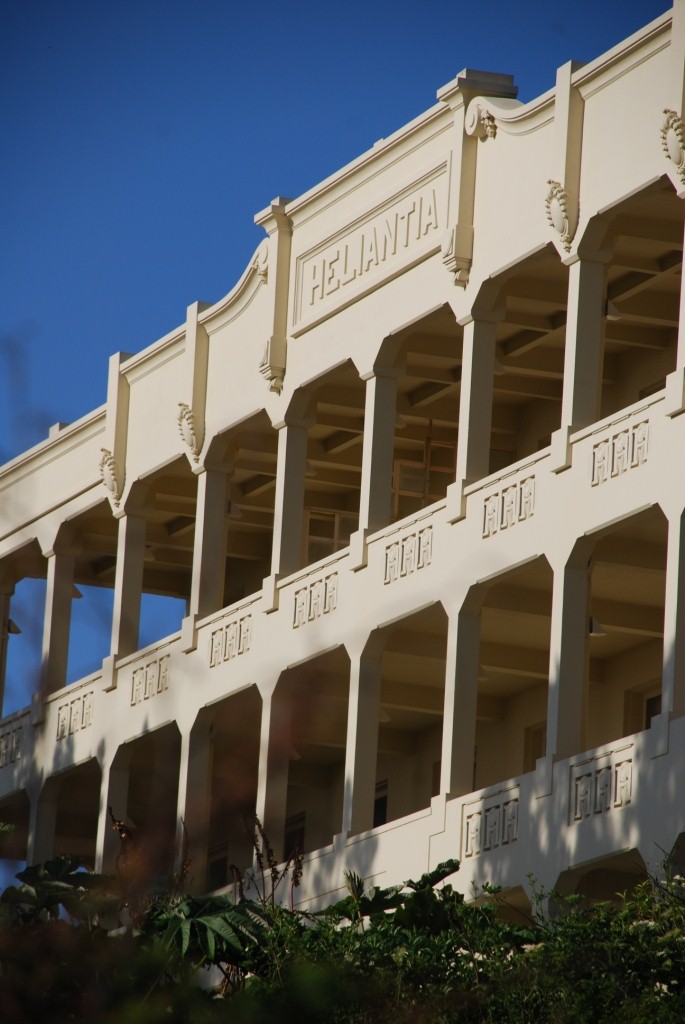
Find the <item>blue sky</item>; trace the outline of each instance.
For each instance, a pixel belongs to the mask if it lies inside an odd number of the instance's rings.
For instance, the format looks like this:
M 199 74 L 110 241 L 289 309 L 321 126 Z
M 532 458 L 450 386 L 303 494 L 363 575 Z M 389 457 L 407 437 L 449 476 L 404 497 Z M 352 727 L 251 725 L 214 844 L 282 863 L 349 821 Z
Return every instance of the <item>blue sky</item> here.
M 553 86 L 556 67 L 569 59 L 590 60 L 667 9 L 664 0 L 577 0 L 563 7 L 537 0 L 464 4 L 449 0 L 328 3 L 215 0 L 6 0 L 0 6 L 0 124 L 4 153 L 0 225 L 0 464 L 44 438 L 51 423 L 76 419 L 105 401 L 107 360 L 113 351 L 138 351 L 184 320 L 186 306 L 196 299 L 216 302 L 238 279 L 262 235 L 252 217 L 276 195 L 297 196 L 434 103 L 436 90 L 465 66 L 513 73 L 525 100 Z

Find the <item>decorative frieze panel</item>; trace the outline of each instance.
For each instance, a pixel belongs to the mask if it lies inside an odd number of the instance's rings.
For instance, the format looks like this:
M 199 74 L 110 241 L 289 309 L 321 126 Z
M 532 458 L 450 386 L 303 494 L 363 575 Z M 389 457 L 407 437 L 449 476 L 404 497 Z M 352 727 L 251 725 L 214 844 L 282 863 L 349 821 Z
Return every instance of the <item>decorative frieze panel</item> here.
M 463 842 L 463 856 L 469 858 L 501 847 L 510 845 L 518 839 L 518 823 L 519 803 L 518 788 L 494 796 L 465 806 L 462 834 Z
M 150 660 L 140 667 L 134 669 L 132 676 L 131 706 L 135 706 L 167 690 L 169 685 L 170 654 L 166 654 Z
M 294 611 L 293 628 L 298 628 L 334 610 L 337 606 L 338 574 L 334 573 L 314 580 L 306 586 L 296 591 L 294 597 Z
M 248 614 L 242 617 L 233 618 L 212 631 L 210 639 L 209 666 L 213 668 L 246 652 L 250 649 L 252 634 L 252 616 Z
M 643 464 L 647 459 L 649 443 L 649 421 L 643 421 L 618 431 L 594 444 L 592 452 L 592 486 L 597 486 L 625 473 L 630 469 Z
M 0 733 L 0 769 L 18 761 L 21 754 L 22 728 L 19 726 Z
M 627 806 L 632 801 L 633 768 L 631 756 L 613 759 L 601 758 L 593 762 L 573 766 L 571 770 L 571 822 L 578 822 L 596 815 L 607 813 L 613 808 L 617 809 Z
M 429 565 L 432 559 L 433 531 L 432 526 L 428 526 L 410 533 L 387 545 L 385 551 L 385 558 L 384 581 L 386 585 L 409 575 Z
M 534 512 L 535 502 L 535 479 L 533 475 L 524 479 L 514 482 L 491 494 L 484 499 L 482 536 L 486 538 L 492 536 L 498 532 L 509 529 L 524 520 L 531 518 Z
M 56 739 L 60 741 L 78 732 L 91 726 L 93 719 L 93 691 L 82 694 L 79 694 L 72 699 L 60 704 L 57 709 L 57 716 Z

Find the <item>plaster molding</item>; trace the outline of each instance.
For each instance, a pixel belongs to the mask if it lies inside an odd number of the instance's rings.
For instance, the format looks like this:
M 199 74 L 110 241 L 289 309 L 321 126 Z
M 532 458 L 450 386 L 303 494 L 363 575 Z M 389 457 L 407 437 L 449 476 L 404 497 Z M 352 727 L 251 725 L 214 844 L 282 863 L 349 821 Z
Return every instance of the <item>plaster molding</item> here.
M 661 144 L 666 158 L 670 160 L 681 183 L 685 185 L 685 124 L 676 111 L 669 109 L 663 109 L 664 120 L 660 129 Z
M 117 465 L 111 451 L 105 448 L 101 448 L 101 456 L 98 467 L 101 480 L 108 492 L 110 500 L 115 508 L 119 508 L 120 503 L 123 490 L 123 479 L 120 480 Z
M 179 412 L 177 418 L 177 422 L 181 439 L 190 451 L 193 461 L 197 464 L 199 460 L 199 456 L 201 448 L 196 427 L 196 421 L 193 411 L 187 403 L 179 402 Z
M 549 225 L 558 234 L 561 244 L 566 252 L 570 252 L 577 225 L 577 217 L 572 217 L 570 210 L 570 202 L 568 194 L 560 182 L 552 179 L 547 181 L 548 189 L 545 199 L 546 214 Z

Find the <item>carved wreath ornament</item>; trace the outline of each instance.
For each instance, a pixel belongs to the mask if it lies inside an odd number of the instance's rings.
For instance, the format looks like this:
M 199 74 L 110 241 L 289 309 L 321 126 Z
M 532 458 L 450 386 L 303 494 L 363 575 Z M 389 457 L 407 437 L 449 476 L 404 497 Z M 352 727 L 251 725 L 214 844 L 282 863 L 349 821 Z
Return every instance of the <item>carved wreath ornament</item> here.
M 548 190 L 545 202 L 548 223 L 558 234 L 564 249 L 569 253 L 576 228 L 571 226 L 568 206 L 568 195 L 560 182 L 553 180 L 547 180 Z
M 101 479 L 109 494 L 111 500 L 117 509 L 120 503 L 122 491 L 122 483 L 119 479 L 116 463 L 110 450 L 102 448 L 99 469 Z
M 199 461 L 200 446 L 198 441 L 195 418 L 192 409 L 185 403 L 181 402 L 179 405 L 179 411 L 177 419 L 180 435 L 183 441 L 190 451 L 195 463 Z
M 256 251 L 252 264 L 261 280 L 265 282 L 268 280 L 269 246 L 267 239 L 263 239 Z
M 668 109 L 664 109 L 664 121 L 660 130 L 662 148 L 666 156 L 672 163 L 681 182 L 685 185 L 685 124 L 675 111 Z

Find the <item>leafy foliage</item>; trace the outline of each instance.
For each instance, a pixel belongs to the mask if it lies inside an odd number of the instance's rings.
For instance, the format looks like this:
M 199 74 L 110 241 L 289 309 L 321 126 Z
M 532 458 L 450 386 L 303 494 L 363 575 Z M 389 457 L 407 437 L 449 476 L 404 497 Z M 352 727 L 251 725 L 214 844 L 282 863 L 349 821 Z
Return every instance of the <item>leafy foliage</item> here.
M 355 872 L 346 873 L 347 896 L 319 913 L 299 912 L 282 906 L 274 896 L 290 871 L 291 906 L 301 867 L 301 856 L 285 869 L 277 864 L 262 829 L 256 829 L 256 873 L 236 888 L 235 898 L 219 895 L 198 898 L 182 892 L 183 873 L 162 890 L 137 884 L 135 913 L 130 909 L 130 878 L 96 876 L 80 869 L 74 860 L 64 857 L 24 870 L 0 898 L 0 1003 L 3 1023 L 80 1021 L 107 1024 L 111 1021 L 264 1024 L 509 1024 L 663 1024 L 685 1019 L 685 881 L 677 877 L 665 883 L 648 882 L 616 902 L 588 906 L 579 898 L 555 898 L 556 916 L 513 925 L 502 918 L 503 896 L 490 887 L 469 903 L 448 882 L 459 863 L 450 860 L 415 881 L 386 888 L 369 888 Z M 212 969 L 219 983 L 207 991 L 197 983 Z M 256 900 L 243 899 L 244 886 L 257 886 Z

